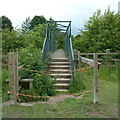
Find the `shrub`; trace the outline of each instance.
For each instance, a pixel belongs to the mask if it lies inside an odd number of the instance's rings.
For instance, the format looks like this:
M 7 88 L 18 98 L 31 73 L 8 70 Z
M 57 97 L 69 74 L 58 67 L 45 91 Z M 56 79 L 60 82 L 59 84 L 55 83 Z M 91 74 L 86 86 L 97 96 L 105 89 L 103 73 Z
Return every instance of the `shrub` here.
M 85 89 L 85 86 L 83 82 L 82 83 L 82 79 L 81 81 L 79 77 L 79 72 L 75 72 L 75 79 L 70 82 L 69 91 L 71 93 L 81 92 L 79 91 Z
M 29 95 L 46 96 L 50 96 L 55 95 L 55 89 L 53 85 L 54 82 L 49 75 L 35 72 L 27 70 L 21 69 L 19 70 L 20 74 L 20 77 L 24 79 L 34 79 L 33 84 L 33 89 L 31 90 L 25 90 L 29 88 L 28 87 L 27 83 L 24 83 L 23 87 L 20 89 L 23 89 L 19 92 L 24 93 Z M 31 70 L 35 70 L 44 72 L 46 71 L 45 69 L 46 67 L 44 63 L 42 62 L 41 57 L 41 50 L 37 48 L 32 45 L 29 46 L 25 48 L 20 51 L 20 55 L 19 58 L 20 64 L 24 64 L 24 68 L 30 69 Z M 21 97 L 22 102 L 23 101 L 30 102 L 28 101 L 39 100 L 36 98 L 32 99 L 32 98 L 25 97 Z M 41 100 L 46 100 L 42 98 L 41 98 Z
M 8 70 L 7 69 L 3 69 L 2 72 L 2 100 L 3 102 L 8 100 L 8 96 L 9 97 L 7 93 L 8 91 L 8 86 L 6 82 L 6 81 L 8 78 Z

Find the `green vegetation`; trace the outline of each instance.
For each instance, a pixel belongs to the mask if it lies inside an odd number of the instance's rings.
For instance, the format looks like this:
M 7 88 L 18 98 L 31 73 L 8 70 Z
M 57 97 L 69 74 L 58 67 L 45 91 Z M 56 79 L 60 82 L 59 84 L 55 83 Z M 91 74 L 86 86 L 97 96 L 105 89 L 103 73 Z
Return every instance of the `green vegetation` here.
M 1 22 L 2 20 L 2 26 L 0 26 L 0 28 L 5 29 L 7 28 L 11 31 L 13 28 L 11 20 L 7 17 L 5 16 L 1 16 L 0 19 Z
M 8 85 L 6 81 L 8 78 L 8 70 L 7 69 L 3 69 L 2 72 L 2 82 L 1 80 L 2 84 L 2 100 L 3 102 L 8 100 L 9 97 L 7 93 L 8 91 Z
M 27 84 L 24 83 L 23 85 L 21 83 L 22 89 L 21 87 L 20 93 L 25 93 L 29 95 L 42 96 L 51 96 L 55 95 L 55 89 L 53 85 L 54 82 L 50 76 L 46 74 L 39 73 L 28 71 L 21 69 L 19 70 L 20 78 L 26 79 L 30 78 L 28 79 L 34 79 L 33 84 L 33 88 L 35 89 L 31 90 L 28 90 L 24 92 L 24 90 L 29 88 Z M 31 45 L 27 47 L 23 49 L 22 48 L 19 54 L 19 62 L 20 64 L 24 64 L 24 68 L 32 70 L 36 70 L 38 71 L 45 72 L 45 68 L 46 68 L 45 64 L 42 62 L 41 58 L 41 54 L 40 49 L 37 48 Z M 29 98 L 28 101 L 25 97 L 21 97 L 21 101 L 25 101 L 28 102 L 32 100 L 33 100 L 35 99 Z M 45 99 L 40 99 L 43 100 Z
M 109 63 L 110 58 L 105 56 L 105 60 L 107 60 L 106 65 L 103 61 L 103 65 L 99 72 L 98 78 L 99 84 L 99 104 L 93 104 L 93 92 L 88 93 L 84 94 L 81 99 L 75 99 L 78 97 L 67 98 L 65 101 L 54 104 L 42 103 L 27 107 L 18 105 L 6 106 L 3 107 L 3 118 L 117 118 L 118 116 L 118 67 L 117 63 Z M 46 63 L 50 62 L 50 60 L 47 60 L 43 63 L 41 59 L 41 52 L 45 35 L 45 29 L 46 25 L 44 24 L 47 19 L 43 16 L 35 16 L 32 20 L 28 17 L 22 24 L 22 29 L 17 30 L 12 28 L 12 24 L 10 20 L 6 17 L 1 17 L 0 20 L 3 19 L 3 23 L 1 27 L 2 35 L 2 49 L 5 55 L 9 52 L 18 51 L 19 53 L 19 65 L 24 65 L 24 69 L 25 68 L 33 70 L 37 70 L 43 72 L 47 69 Z M 96 11 L 89 19 L 84 26 L 84 30 L 81 30 L 79 35 L 74 38 L 72 35 L 73 41 L 73 48 L 82 52 L 103 52 L 107 49 L 109 49 L 113 52 L 119 51 L 120 42 L 118 39 L 118 34 L 120 34 L 118 27 L 118 22 L 119 16 L 118 14 L 107 9 L 102 15 L 100 10 Z M 55 96 L 55 91 L 53 86 L 54 82 L 49 75 L 45 74 L 45 75 L 39 73 L 28 71 L 22 69 L 18 72 L 20 72 L 20 78 L 29 78 L 34 79 L 33 85 L 33 89 L 27 89 L 29 88 L 27 83 L 21 84 L 22 88 L 21 87 L 20 93 L 38 96 Z M 69 94 L 82 92 L 94 89 L 93 84 L 94 83 L 93 78 L 93 68 L 89 68 L 85 71 L 88 71 L 82 73 L 82 80 L 79 80 L 79 72 L 75 72 L 75 81 L 70 83 Z M 8 78 L 8 69 L 6 63 L 8 62 L 5 60 L 3 61 L 2 82 L 2 98 L 3 102 L 8 100 L 8 93 L 7 95 L 8 87 L 6 81 Z M 22 102 L 30 102 L 38 100 L 48 100 L 46 99 L 42 99 L 25 97 L 21 96 L 20 98 Z M 56 42 L 58 48 L 62 48 L 63 38 L 61 37 L 56 37 L 57 41 Z M 50 18 L 51 22 L 54 19 Z
M 118 13 L 116 13 L 112 11 L 111 12 L 109 7 L 102 15 L 101 10 L 97 10 L 89 19 L 88 22 L 87 20 L 84 26 L 84 29 L 80 31 L 80 34 L 75 37 L 73 41 L 73 48 L 79 50 L 81 52 L 105 52 L 106 49 L 110 49 L 112 52 L 116 52 L 119 51 L 120 46 L 120 41 L 118 39 L 118 34 L 120 34 L 120 30 L 118 28 L 119 24 L 118 26 L 119 17 Z M 113 45 L 114 43 L 114 47 Z
M 118 118 L 118 76 L 117 78 L 118 71 L 118 67 L 116 63 L 116 65 L 112 65 L 112 64 L 110 65 L 114 68 L 112 71 L 109 66 L 107 70 L 106 67 L 106 65 L 102 67 L 99 71 L 99 78 L 98 76 L 99 82 L 99 104 L 93 104 L 93 92 L 83 94 L 83 97 L 80 99 L 76 99 L 76 97 L 72 98 L 68 98 L 64 101 L 59 102 L 55 104 L 42 103 L 36 104 L 32 106 L 18 106 L 20 105 L 4 106 L 3 109 L 3 118 Z M 84 74 L 83 72 L 83 80 L 82 80 L 85 85 L 85 89 L 78 92 L 83 92 L 88 90 L 92 90 L 93 88 L 93 68 L 88 68 Z M 111 71 L 111 77 L 109 72 L 111 70 Z
M 80 71 L 76 71 L 75 74 L 75 80 L 70 82 L 69 91 L 71 93 L 75 93 L 80 92 L 80 91 L 85 89 L 85 85 L 81 79 L 80 81 L 80 75 L 79 77 Z
M 40 24 L 45 24 L 46 22 L 46 18 L 43 16 L 33 16 L 35 17 L 31 20 L 30 25 L 30 29 L 32 29 L 36 26 Z

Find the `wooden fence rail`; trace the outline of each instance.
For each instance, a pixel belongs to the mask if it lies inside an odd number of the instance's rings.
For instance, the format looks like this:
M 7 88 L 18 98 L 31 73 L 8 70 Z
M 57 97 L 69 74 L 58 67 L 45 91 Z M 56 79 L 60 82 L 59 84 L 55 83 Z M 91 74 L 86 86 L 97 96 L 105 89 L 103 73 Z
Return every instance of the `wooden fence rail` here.
M 78 61 L 78 66 L 79 70 L 81 67 L 81 62 L 83 62 L 91 66 L 94 66 L 94 102 L 95 104 L 99 102 L 98 95 L 98 69 L 100 68 L 101 64 L 101 63 L 97 61 L 102 60 L 97 58 L 99 57 L 97 56 L 102 55 L 116 55 L 120 54 L 120 53 L 114 53 L 112 52 L 111 54 L 109 49 L 106 49 L 106 53 L 80 53 L 80 51 L 74 52 L 74 56 L 75 55 L 78 57 L 74 60 Z M 94 60 L 90 59 L 80 56 L 82 55 L 93 55 L 93 59 Z M 81 81 L 82 79 L 82 74 L 80 70 L 80 79 Z M 120 59 L 110 59 L 116 61 L 120 61 Z
M 33 79 L 20 79 L 18 73 L 18 53 L 16 52 L 10 52 L 8 55 L 8 62 L 9 78 L 7 81 L 9 82 L 9 91 L 12 93 L 18 93 L 19 91 L 19 82 L 29 82 L 29 85 L 31 89 L 33 85 L 32 86 Z M 76 53 L 74 54 L 77 55 L 78 59 L 77 57 L 78 65 L 79 69 L 81 69 L 81 62 L 84 62 L 92 66 L 93 64 L 94 66 L 94 103 L 98 103 L 99 102 L 98 97 L 98 68 L 100 64 L 98 61 L 98 56 L 101 55 L 119 54 L 120 54 L 120 53 L 109 53 L 108 51 L 105 53 L 80 53 L 79 51 Z M 14 102 L 14 104 L 17 104 L 17 96 L 14 94 L 10 94 L 10 100 L 11 98 Z M 93 60 L 83 57 L 80 56 L 83 55 L 93 55 Z M 80 80 L 82 80 L 82 73 L 80 70 Z

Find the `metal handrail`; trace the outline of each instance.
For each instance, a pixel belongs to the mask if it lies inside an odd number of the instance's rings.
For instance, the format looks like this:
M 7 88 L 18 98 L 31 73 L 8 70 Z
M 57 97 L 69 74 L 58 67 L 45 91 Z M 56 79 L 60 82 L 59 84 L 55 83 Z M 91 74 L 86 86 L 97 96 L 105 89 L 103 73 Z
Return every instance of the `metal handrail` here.
M 72 80 L 74 80 L 74 57 L 72 45 L 71 34 L 71 21 L 48 21 L 46 27 L 46 37 L 44 41 L 42 53 L 42 57 L 43 61 L 45 60 L 48 52 L 54 52 L 56 48 L 55 42 L 54 38 L 55 32 L 56 31 L 58 30 L 55 25 L 57 25 L 57 22 L 69 22 L 69 23 L 65 31 L 66 31 L 64 35 L 64 50 L 68 56 L 70 61 L 70 63 L 72 74 Z M 59 33 L 60 32 L 62 32 L 61 30 L 63 29 L 59 29 Z M 53 26 L 55 27 L 52 27 Z
M 49 23 L 46 23 L 46 38 L 44 40 L 42 52 L 42 60 L 44 61 L 46 59 L 47 53 L 52 52 L 56 51 L 55 50 L 55 42 L 53 37 L 53 33 L 51 29 L 51 25 L 50 27 Z
M 71 23 L 69 23 L 69 25 L 65 34 L 65 39 L 64 43 L 65 41 L 64 46 L 65 44 L 64 49 L 65 51 L 69 57 L 71 67 L 72 75 L 72 80 L 74 80 L 74 57 L 72 45 L 71 32 Z

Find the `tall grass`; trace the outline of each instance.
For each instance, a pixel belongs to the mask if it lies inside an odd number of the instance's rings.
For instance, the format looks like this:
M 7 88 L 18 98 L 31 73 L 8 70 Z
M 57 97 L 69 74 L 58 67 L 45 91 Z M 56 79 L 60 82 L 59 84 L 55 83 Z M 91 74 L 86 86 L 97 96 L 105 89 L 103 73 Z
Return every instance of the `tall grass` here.
M 8 93 L 7 95 L 8 89 L 8 85 L 6 81 L 8 78 L 8 70 L 6 68 L 2 70 L 2 100 L 3 102 L 8 100 Z

